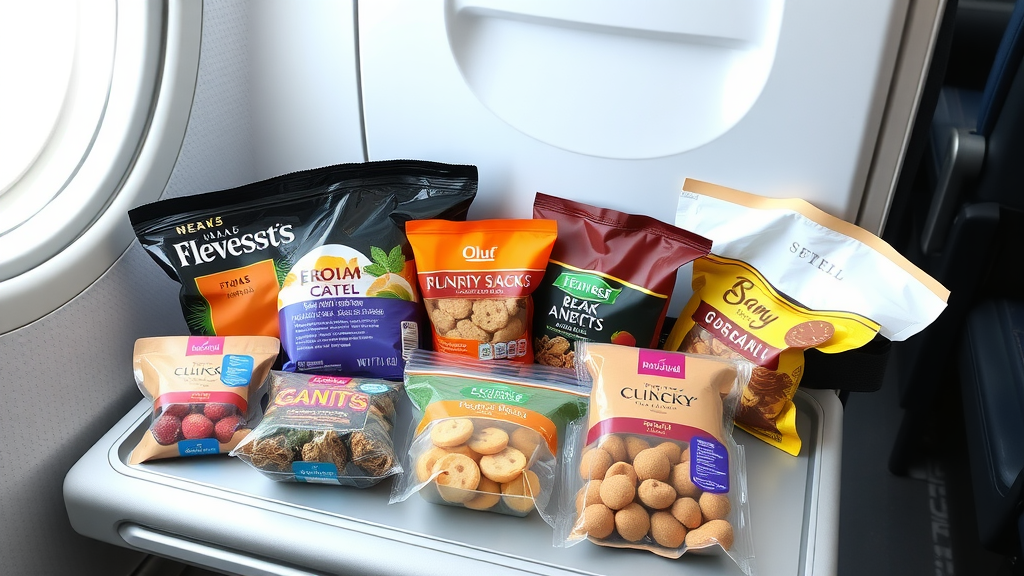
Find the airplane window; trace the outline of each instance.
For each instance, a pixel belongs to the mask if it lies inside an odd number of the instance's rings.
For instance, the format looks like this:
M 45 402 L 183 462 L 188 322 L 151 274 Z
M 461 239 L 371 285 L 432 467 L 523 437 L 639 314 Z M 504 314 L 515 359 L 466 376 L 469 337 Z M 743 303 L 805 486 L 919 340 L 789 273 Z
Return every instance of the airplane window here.
M 0 309 L 0 334 L 32 321 L 70 300 L 100 276 L 129 246 L 133 236 L 125 212 L 134 205 L 157 199 L 165 186 L 180 147 L 194 91 L 200 39 L 202 6 L 195 3 L 134 2 L 126 0 L 38 0 L 0 3 L 0 74 L 5 88 L 0 94 Z

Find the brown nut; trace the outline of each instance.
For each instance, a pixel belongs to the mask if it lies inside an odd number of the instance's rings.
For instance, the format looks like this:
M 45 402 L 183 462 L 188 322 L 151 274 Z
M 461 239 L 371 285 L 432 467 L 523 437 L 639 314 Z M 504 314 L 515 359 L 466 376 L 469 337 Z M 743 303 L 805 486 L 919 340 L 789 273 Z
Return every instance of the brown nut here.
M 663 451 L 653 448 L 649 448 L 638 453 L 634 459 L 633 466 L 640 481 L 651 479 L 659 480 L 663 482 L 668 480 L 673 466 Z
M 674 464 L 681 461 L 682 447 L 674 441 L 666 441 L 655 446 L 655 449 L 660 450 L 666 454 L 672 464 Z
M 587 506 L 578 520 L 574 532 L 585 534 L 597 538 L 607 538 L 615 529 L 615 520 L 614 513 L 608 508 L 602 504 L 598 503 Z
M 663 547 L 675 549 L 680 547 L 684 542 L 687 532 L 687 528 L 682 525 L 670 512 L 660 511 L 651 515 L 650 522 L 650 535 L 653 540 Z
M 642 451 L 650 448 L 650 444 L 644 439 L 634 436 L 627 436 L 624 440 L 627 451 L 627 458 L 632 463 L 638 454 Z
M 583 453 L 580 465 L 580 474 L 584 480 L 593 479 L 603 479 L 608 469 L 612 463 L 612 456 L 602 449 L 596 448 Z
M 603 481 L 600 487 L 600 493 L 601 501 L 612 510 L 619 510 L 631 504 L 636 494 L 635 486 L 628 476 L 620 475 L 616 475 L 607 478 Z
M 705 492 L 699 496 L 698 502 L 704 519 L 706 520 L 724 519 L 731 512 L 731 504 L 727 494 Z
M 685 538 L 685 543 L 688 548 L 704 548 L 718 543 L 726 550 L 730 549 L 734 540 L 734 534 L 732 525 L 727 520 L 711 520 L 697 528 L 688 532 Z
M 606 472 L 605 477 L 606 478 L 617 475 L 621 475 L 628 476 L 635 487 L 639 481 L 637 475 L 632 465 L 626 462 L 616 462 L 610 466 Z
M 690 529 L 697 528 L 703 522 L 703 518 L 700 507 L 697 501 L 690 497 L 682 497 L 675 501 L 670 511 L 675 518 L 685 526 Z
M 630 542 L 637 542 L 644 538 L 647 534 L 650 528 L 650 518 L 646 510 L 640 504 L 632 503 L 622 509 L 614 513 L 615 528 L 621 537 Z
M 690 497 L 698 500 L 702 490 L 693 483 L 690 477 L 690 462 L 673 465 L 668 482 L 676 491 L 679 497 Z
M 603 437 L 598 443 L 598 447 L 603 449 L 611 455 L 614 462 L 633 461 L 629 457 L 626 448 L 626 444 L 621 436 L 614 434 L 610 434 Z
M 576 510 L 579 515 L 586 506 L 597 503 L 601 503 L 600 492 L 600 487 L 603 480 L 598 479 L 588 481 L 584 487 L 577 493 L 576 502 Z M 698 514 L 699 516 L 699 507 Z
M 665 483 L 658 480 L 650 479 L 643 481 L 637 490 L 637 493 L 642 503 L 648 507 L 657 510 L 668 508 L 672 506 L 676 500 L 677 496 L 676 492 L 671 485 Z

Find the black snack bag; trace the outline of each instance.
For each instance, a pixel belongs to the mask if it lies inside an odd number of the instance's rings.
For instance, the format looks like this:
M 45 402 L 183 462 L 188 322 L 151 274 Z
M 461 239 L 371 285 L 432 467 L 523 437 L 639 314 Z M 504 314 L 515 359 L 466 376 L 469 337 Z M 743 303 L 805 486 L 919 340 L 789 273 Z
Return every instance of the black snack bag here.
M 226 190 L 159 201 L 130 210 L 128 215 L 143 247 L 171 278 L 181 283 L 180 301 L 185 318 L 192 335 L 263 335 L 279 337 L 288 357 L 284 370 L 401 379 L 406 354 L 419 346 L 421 308 L 412 253 L 403 228 L 408 220 L 434 218 L 464 220 L 477 189 L 476 167 L 409 160 L 396 160 L 359 164 L 342 164 L 289 174 Z

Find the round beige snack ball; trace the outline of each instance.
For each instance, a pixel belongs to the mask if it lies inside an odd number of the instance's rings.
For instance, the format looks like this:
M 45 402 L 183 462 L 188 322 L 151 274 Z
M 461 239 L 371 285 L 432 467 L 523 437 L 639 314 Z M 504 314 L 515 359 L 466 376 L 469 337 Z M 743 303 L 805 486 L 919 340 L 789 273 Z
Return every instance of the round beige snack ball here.
M 640 504 L 632 503 L 624 508 L 616 512 L 614 517 L 615 521 L 615 528 L 621 537 L 630 542 L 636 542 L 641 540 L 647 535 L 650 528 L 650 518 L 646 510 Z
M 583 454 L 580 465 L 580 474 L 584 480 L 595 479 L 603 479 L 608 469 L 612 464 L 612 458 L 609 453 L 599 448 L 595 448 Z
M 710 520 L 694 530 L 690 530 L 687 534 L 684 541 L 688 548 L 704 548 L 715 544 L 719 544 L 726 550 L 730 549 L 734 540 L 734 534 L 732 525 L 727 520 Z
M 689 529 L 697 528 L 704 521 L 698 501 L 690 497 L 683 497 L 676 500 L 671 509 L 671 514 L 680 522 Z
M 588 481 L 581 490 L 577 493 L 576 502 L 576 510 L 579 515 L 586 506 L 597 503 L 601 503 L 600 492 L 600 487 L 603 480 L 598 479 Z
M 692 482 L 690 475 L 690 462 L 677 464 L 672 467 L 671 473 L 668 482 L 676 491 L 679 497 L 690 497 L 695 499 L 699 498 L 702 490 Z
M 680 462 L 682 451 L 682 447 L 674 441 L 666 441 L 655 446 L 655 448 L 664 452 L 672 464 Z
M 605 478 L 618 475 L 623 475 L 629 477 L 635 487 L 639 480 L 636 473 L 632 465 L 626 462 L 614 462 L 608 469 L 605 475 Z
M 659 510 L 671 507 L 676 500 L 677 494 L 671 485 L 658 480 L 649 479 L 643 481 L 637 490 L 640 499 L 643 504 L 652 509 Z
M 650 444 L 644 439 L 634 436 L 629 436 L 624 439 L 627 452 L 627 457 L 630 462 L 633 462 L 637 455 L 642 451 L 650 448 Z
M 668 480 L 673 466 L 663 451 L 653 448 L 649 448 L 638 453 L 633 462 L 633 466 L 639 480 L 655 479 L 663 482 Z
M 703 516 L 705 520 L 724 519 L 731 512 L 731 504 L 727 494 L 705 492 L 699 496 L 698 502 Z
M 672 549 L 679 548 L 684 542 L 687 532 L 687 528 L 682 525 L 670 512 L 660 511 L 652 514 L 650 520 L 651 525 L 650 530 L 650 536 L 661 546 Z
M 627 476 L 621 475 L 617 475 L 605 479 L 600 486 L 600 493 L 601 501 L 612 510 L 618 510 L 623 508 L 632 503 L 636 493 L 635 487 L 633 483 Z
M 598 447 L 609 453 L 613 457 L 613 462 L 632 461 L 629 457 L 623 437 L 615 434 L 610 434 L 603 437 L 598 443 Z
M 602 504 L 598 503 L 587 506 L 577 522 L 576 531 L 599 539 L 609 537 L 615 529 L 615 515 L 609 508 Z

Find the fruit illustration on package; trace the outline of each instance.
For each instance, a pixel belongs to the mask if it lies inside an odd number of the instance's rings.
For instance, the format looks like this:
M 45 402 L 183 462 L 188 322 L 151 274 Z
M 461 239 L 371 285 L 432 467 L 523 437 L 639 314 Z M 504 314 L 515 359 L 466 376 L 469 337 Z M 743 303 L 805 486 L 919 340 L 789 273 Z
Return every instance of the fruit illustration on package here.
M 636 340 L 633 335 L 626 331 L 616 331 L 611 335 L 610 342 L 613 344 L 628 346 L 636 346 Z

